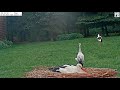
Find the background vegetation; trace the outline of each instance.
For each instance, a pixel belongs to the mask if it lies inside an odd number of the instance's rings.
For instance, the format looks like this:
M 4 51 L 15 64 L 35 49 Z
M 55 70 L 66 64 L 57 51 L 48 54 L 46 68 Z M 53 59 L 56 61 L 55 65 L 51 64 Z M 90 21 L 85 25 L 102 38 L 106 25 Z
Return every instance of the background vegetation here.
M 57 40 L 57 38 L 61 36 L 66 34 L 66 35 L 74 33 L 82 34 L 85 37 L 95 36 L 99 33 L 103 35 L 102 36 L 116 35 L 120 35 L 120 18 L 115 18 L 113 12 L 23 12 L 23 16 L 21 17 L 7 17 L 7 39 L 15 42 L 34 41 L 53 41 Z

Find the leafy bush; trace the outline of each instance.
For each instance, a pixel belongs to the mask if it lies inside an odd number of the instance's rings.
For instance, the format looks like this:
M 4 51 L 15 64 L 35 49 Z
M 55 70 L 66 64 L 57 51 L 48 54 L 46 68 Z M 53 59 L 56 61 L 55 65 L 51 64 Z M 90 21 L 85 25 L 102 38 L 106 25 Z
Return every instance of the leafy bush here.
M 2 40 L 4 41 L 0 41 L 0 49 L 10 47 L 13 43 L 12 42 L 7 40 Z
M 69 34 L 65 34 L 59 35 L 57 36 L 57 40 L 70 40 L 78 38 L 83 38 L 83 35 L 78 33 L 73 33 Z
M 13 43 L 14 42 L 7 40 L 2 41 L 9 46 L 11 46 Z

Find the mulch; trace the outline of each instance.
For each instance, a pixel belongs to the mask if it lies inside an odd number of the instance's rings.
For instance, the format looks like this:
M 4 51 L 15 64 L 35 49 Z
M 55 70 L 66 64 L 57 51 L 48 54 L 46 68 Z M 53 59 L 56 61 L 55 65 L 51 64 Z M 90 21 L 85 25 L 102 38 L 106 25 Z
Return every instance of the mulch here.
M 69 73 L 66 74 L 57 72 L 53 72 L 48 69 L 48 67 L 39 67 L 37 68 L 36 68 L 33 70 L 29 72 L 26 72 L 24 77 L 27 78 L 117 78 L 117 76 L 118 72 L 114 69 L 106 68 L 92 68 L 88 67 L 82 68 L 85 72 L 88 72 L 83 74 L 79 73 L 71 73 L 67 74 Z

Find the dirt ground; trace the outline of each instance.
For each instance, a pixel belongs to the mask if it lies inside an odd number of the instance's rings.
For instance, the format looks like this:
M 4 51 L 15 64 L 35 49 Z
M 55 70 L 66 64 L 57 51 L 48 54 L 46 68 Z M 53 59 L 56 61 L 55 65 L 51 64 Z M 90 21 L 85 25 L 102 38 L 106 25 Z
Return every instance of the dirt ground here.
M 77 73 L 75 73 L 65 74 L 57 72 L 53 72 L 48 69 L 49 68 L 51 67 L 38 67 L 36 68 L 35 69 L 31 71 L 26 73 L 24 77 L 27 78 L 117 78 L 117 76 L 116 76 L 118 73 L 116 70 L 107 68 L 89 68 L 91 67 L 82 68 L 82 70 L 83 70 L 88 73 L 83 74 Z

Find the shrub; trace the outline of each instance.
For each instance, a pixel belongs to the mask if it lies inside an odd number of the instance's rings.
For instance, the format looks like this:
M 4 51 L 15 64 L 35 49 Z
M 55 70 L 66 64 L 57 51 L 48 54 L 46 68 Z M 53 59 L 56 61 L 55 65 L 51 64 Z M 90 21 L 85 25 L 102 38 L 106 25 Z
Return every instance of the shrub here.
M 59 35 L 57 36 L 57 40 L 70 40 L 79 38 L 83 38 L 83 35 L 78 33 L 73 33 L 69 34 L 65 34 Z
M 7 40 L 2 40 L 4 41 L 0 41 L 0 49 L 10 47 L 13 43 L 12 42 Z
M 4 40 L 3 42 L 8 45 L 10 46 L 14 43 L 13 42 L 8 40 Z

